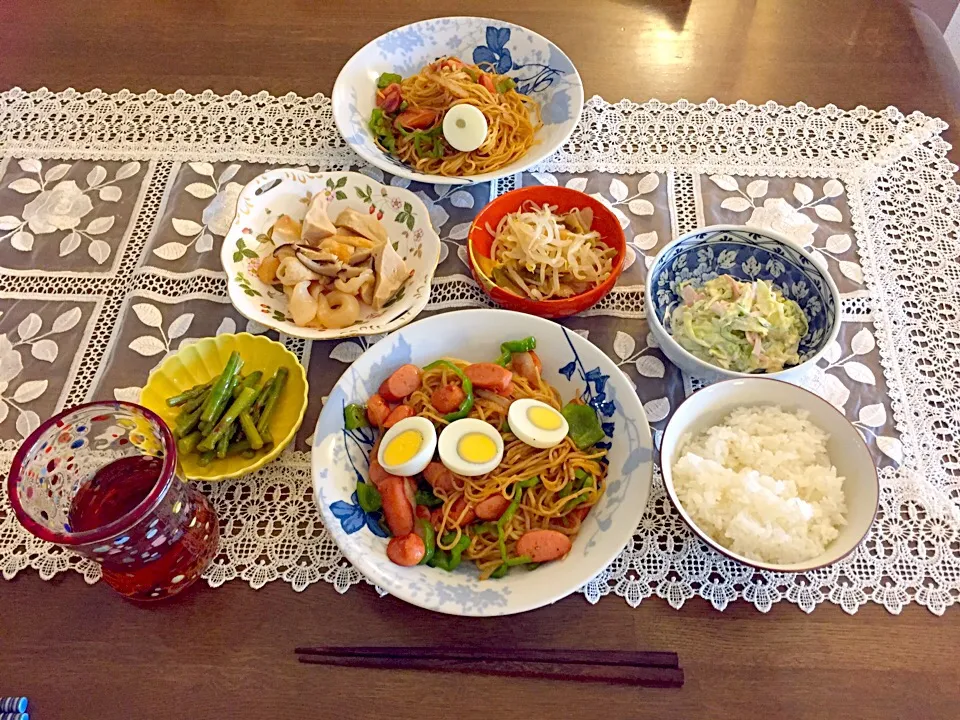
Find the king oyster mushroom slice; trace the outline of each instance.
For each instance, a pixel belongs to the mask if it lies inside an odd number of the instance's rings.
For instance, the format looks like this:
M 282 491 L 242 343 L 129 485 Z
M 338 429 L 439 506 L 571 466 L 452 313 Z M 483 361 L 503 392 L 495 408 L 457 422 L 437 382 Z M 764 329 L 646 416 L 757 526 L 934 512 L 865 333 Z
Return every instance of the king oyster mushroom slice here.
M 302 225 L 301 242 L 316 245 L 323 239 L 333 236 L 336 232 L 336 228 L 329 218 L 327 211 L 329 201 L 323 192 L 315 194 L 312 198 Z
M 296 248 L 296 254 L 297 260 L 310 270 L 320 275 L 331 277 L 336 276 L 345 266 L 338 257 L 329 252 L 321 250 L 305 245 L 298 245 Z
M 305 265 L 296 257 L 287 257 L 282 260 L 276 271 L 277 279 L 284 285 L 295 285 L 301 282 L 315 280 L 318 278 L 318 274 L 311 268 Z
M 296 253 L 296 244 L 283 244 L 276 247 L 272 253 L 277 259 L 281 261 L 289 257 L 294 257 Z
M 351 208 L 345 208 L 337 217 L 334 224 L 338 227 L 346 227 L 361 236 L 372 240 L 379 245 L 388 243 L 387 233 L 382 224 L 368 214 L 361 213 Z

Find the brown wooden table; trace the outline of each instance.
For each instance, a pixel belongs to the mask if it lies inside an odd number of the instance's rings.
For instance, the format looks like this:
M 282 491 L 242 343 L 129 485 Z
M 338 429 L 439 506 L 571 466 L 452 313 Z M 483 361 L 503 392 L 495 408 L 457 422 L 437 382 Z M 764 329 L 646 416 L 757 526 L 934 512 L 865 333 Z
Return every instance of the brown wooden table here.
M 719 614 L 697 599 L 675 612 L 659 599 L 648 599 L 636 610 L 612 596 L 591 607 L 579 595 L 533 613 L 505 619 L 469 620 L 431 614 L 361 587 L 341 596 L 324 583 L 297 594 L 280 582 L 255 592 L 239 581 L 216 590 L 200 587 L 167 604 L 142 608 L 119 600 L 105 585 L 88 587 L 73 573 L 46 583 L 30 570 L 0 587 L 0 694 L 28 694 L 34 720 L 185 718 L 585 718 L 946 718 L 960 715 L 960 626 L 952 610 L 943 619 L 913 605 L 897 618 L 870 604 L 851 617 L 827 604 L 806 615 L 793 605 L 776 606 L 766 615 L 740 603 Z M 409 0 L 222 2 L 107 0 L 10 0 L 0 3 L 0 87 L 196 90 L 328 93 L 342 63 L 366 41 L 395 26 L 434 15 L 479 13 L 517 22 L 550 37 L 568 52 L 582 74 L 587 93 L 614 99 L 750 100 L 918 109 L 954 123 L 959 114 L 958 74 L 939 36 L 894 0 L 525 0 L 489 0 L 482 8 L 457 0 L 435 7 Z M 672 649 L 678 651 L 688 674 L 685 689 L 670 691 L 480 678 L 430 677 L 401 671 L 385 673 L 299 666 L 291 653 L 296 644 L 435 644 L 442 643 L 495 643 L 502 646 Z

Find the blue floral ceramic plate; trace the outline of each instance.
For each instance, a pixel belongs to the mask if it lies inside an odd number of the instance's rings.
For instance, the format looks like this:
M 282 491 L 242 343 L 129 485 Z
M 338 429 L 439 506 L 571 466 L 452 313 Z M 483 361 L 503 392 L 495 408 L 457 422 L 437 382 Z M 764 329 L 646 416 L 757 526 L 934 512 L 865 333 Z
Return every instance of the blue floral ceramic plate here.
M 521 172 L 554 153 L 570 136 L 579 118 L 584 99 L 581 79 L 569 58 L 549 40 L 525 28 L 502 21 L 475 17 L 451 17 L 423 21 L 392 30 L 364 46 L 343 67 L 335 83 L 332 99 L 335 123 L 350 147 L 365 160 L 387 172 L 417 181 L 438 184 L 458 184 L 487 181 Z M 463 178 L 452 178 L 416 172 L 378 148 L 367 126 L 374 104 L 377 79 L 382 72 L 392 72 L 407 76 L 440 57 L 456 56 L 468 63 L 490 63 L 499 73 L 511 75 L 519 90 L 540 102 L 544 125 L 537 135 L 537 144 L 521 159 L 494 172 Z
M 680 304 L 679 285 L 688 280 L 699 285 L 721 274 L 731 275 L 741 281 L 767 280 L 786 297 L 798 303 L 808 320 L 808 333 L 800 340 L 799 351 L 801 363 L 778 372 L 764 373 L 764 378 L 797 379 L 813 366 L 840 331 L 840 299 L 838 290 L 829 273 L 820 267 L 809 253 L 785 237 L 774 232 L 745 226 L 711 226 L 688 233 L 663 248 L 657 255 L 647 274 L 645 300 L 646 313 L 651 330 L 666 356 L 684 371 L 710 380 L 749 376 L 743 373 L 726 370 L 706 363 L 685 350 L 670 335 L 669 320 L 673 310 Z
M 424 608 L 450 614 L 470 616 L 496 616 L 522 612 L 553 603 L 577 590 L 611 563 L 636 531 L 649 496 L 653 465 L 653 448 L 648 423 L 637 395 L 615 364 L 594 345 L 558 324 L 533 316 L 501 310 L 454 311 L 414 323 L 374 344 L 344 373 L 327 399 L 317 424 L 312 460 L 315 494 L 325 525 L 346 557 L 372 582 L 397 597 Z M 533 572 L 515 572 L 500 580 L 479 581 L 474 564 L 465 562 L 454 574 L 424 566 L 407 568 L 394 565 L 386 556 L 387 539 L 379 526 L 379 513 L 366 513 L 358 506 L 356 486 L 368 480 L 368 456 L 375 438 L 371 430 L 345 431 L 342 411 L 348 403 L 364 403 L 392 371 L 406 362 L 422 366 L 443 356 L 475 361 L 490 361 L 498 355 L 501 342 L 531 335 L 537 337 L 537 351 L 542 360 L 544 377 L 558 389 L 564 400 L 579 396 L 596 408 L 604 424 L 609 464 L 607 489 L 599 504 L 588 515 L 570 553 L 564 559 L 541 566 Z

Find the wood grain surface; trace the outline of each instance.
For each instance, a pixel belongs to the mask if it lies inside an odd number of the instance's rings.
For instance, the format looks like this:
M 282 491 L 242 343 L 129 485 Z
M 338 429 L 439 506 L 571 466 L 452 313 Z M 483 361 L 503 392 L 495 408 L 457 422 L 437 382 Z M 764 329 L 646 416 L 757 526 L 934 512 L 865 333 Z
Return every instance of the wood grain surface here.
M 507 619 L 469 620 L 431 614 L 358 586 L 342 596 L 322 582 L 298 594 L 279 581 L 255 592 L 239 580 L 215 590 L 201 586 L 167 604 L 141 607 L 120 600 L 103 584 L 89 588 L 73 573 L 45 583 L 29 570 L 0 585 L 0 695 L 29 695 L 33 720 L 193 718 L 363 718 L 416 719 L 703 718 L 954 718 L 960 713 L 960 627 L 954 609 L 941 619 L 914 605 L 896 617 L 872 603 L 851 617 L 827 602 L 808 616 L 793 605 L 775 606 L 767 615 L 740 603 L 719 614 L 697 598 L 675 611 L 659 598 L 645 599 L 637 610 L 612 596 L 591 607 L 579 594 L 542 610 Z M 323 1 L 135 0 L 8 0 L 0 3 L 0 88 L 146 89 L 329 93 L 340 66 L 364 43 L 392 27 L 439 14 L 483 14 L 519 23 L 548 36 L 565 49 L 580 70 L 588 95 L 633 99 L 750 101 L 917 109 L 953 123 L 958 116 L 956 68 L 943 65 L 942 40 L 920 29 L 909 10 L 892 0 L 489 0 L 482 5 L 455 0 L 437 6 L 406 0 Z M 529 647 L 676 650 L 687 675 L 683 690 L 636 689 L 501 678 L 466 678 L 298 665 L 292 649 L 298 645 L 434 645 L 451 643 Z

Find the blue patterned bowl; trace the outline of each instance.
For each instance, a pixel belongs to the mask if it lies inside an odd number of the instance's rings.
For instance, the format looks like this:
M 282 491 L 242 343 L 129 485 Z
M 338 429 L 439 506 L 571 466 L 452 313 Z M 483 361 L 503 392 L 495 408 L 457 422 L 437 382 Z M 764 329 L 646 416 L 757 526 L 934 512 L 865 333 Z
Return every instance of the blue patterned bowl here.
M 653 448 L 647 419 L 635 391 L 611 359 L 589 341 L 555 323 L 535 316 L 501 310 L 482 309 L 451 312 L 412 323 L 371 346 L 344 374 L 329 395 L 317 423 L 312 456 L 314 492 L 326 528 L 349 561 L 373 583 L 401 599 L 427 609 L 455 615 L 492 616 L 512 614 L 538 608 L 565 597 L 595 577 L 616 558 L 637 529 L 649 496 L 653 465 Z M 513 572 L 503 579 L 479 581 L 474 564 L 465 562 L 454 574 L 425 566 L 399 567 L 386 558 L 387 540 L 378 524 L 380 513 L 367 513 L 357 504 L 357 482 L 367 482 L 370 450 L 376 437 L 369 428 L 346 432 L 342 413 L 346 404 L 365 402 L 392 371 L 406 362 L 422 366 L 441 357 L 456 357 L 471 361 L 489 361 L 498 355 L 501 341 L 535 335 L 545 377 L 567 401 L 578 395 L 593 406 L 601 416 L 608 449 L 608 484 L 602 499 L 587 516 L 569 554 L 560 561 L 545 564 L 533 572 Z
M 797 302 L 807 317 L 809 329 L 798 348 L 802 363 L 763 376 L 791 380 L 799 379 L 811 368 L 838 334 L 840 325 L 840 296 L 833 279 L 815 263 L 811 255 L 778 233 L 742 226 L 719 225 L 699 229 L 673 241 L 659 252 L 648 272 L 646 281 L 645 308 L 650 329 L 663 351 L 672 362 L 686 372 L 712 381 L 752 375 L 723 369 L 702 361 L 681 347 L 671 336 L 668 330 L 671 312 L 681 301 L 677 288 L 682 281 L 692 280 L 698 285 L 722 274 L 729 274 L 741 281 L 768 280 L 785 296 Z
M 365 160 L 385 171 L 411 180 L 437 184 L 458 184 L 487 181 L 521 172 L 554 153 L 570 136 L 579 118 L 584 99 L 581 79 L 569 58 L 549 40 L 527 29 L 504 21 L 473 17 L 449 17 L 423 21 L 392 30 L 364 46 L 343 67 L 335 83 L 332 98 L 334 118 L 338 128 L 350 147 Z M 378 148 L 367 126 L 374 103 L 377 77 L 387 71 L 407 76 L 440 57 L 453 55 L 469 63 L 491 63 L 500 73 L 512 76 L 520 90 L 540 102 L 544 125 L 537 134 L 537 142 L 521 159 L 494 172 L 462 178 L 443 177 L 416 172 Z

